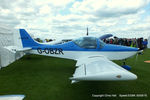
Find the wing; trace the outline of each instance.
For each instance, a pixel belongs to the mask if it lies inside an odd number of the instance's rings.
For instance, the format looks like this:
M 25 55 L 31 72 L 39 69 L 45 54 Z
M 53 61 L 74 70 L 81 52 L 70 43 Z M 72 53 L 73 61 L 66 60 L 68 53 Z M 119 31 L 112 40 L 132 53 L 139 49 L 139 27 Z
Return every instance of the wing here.
M 82 80 L 85 81 L 106 81 L 117 80 L 115 81 L 120 80 L 133 80 L 137 79 L 137 76 L 134 74 L 128 71 L 120 66 L 109 60 L 106 57 L 102 56 L 90 56 L 92 57 L 87 57 L 79 59 L 77 61 L 76 65 L 77 67 L 74 74 L 73 73 L 73 77 L 69 78 L 72 80 L 72 83 L 77 82 Z

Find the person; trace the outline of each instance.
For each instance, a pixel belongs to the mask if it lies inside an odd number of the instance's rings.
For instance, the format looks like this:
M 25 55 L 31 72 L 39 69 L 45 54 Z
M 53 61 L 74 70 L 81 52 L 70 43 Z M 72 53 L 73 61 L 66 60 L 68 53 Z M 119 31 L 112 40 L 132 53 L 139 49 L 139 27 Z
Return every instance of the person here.
M 115 35 L 114 40 L 114 44 L 116 44 L 117 46 L 118 42 L 118 39 Z
M 137 43 L 139 49 L 142 50 L 143 48 L 143 43 L 142 45 L 143 39 L 144 38 L 138 38 Z
M 128 42 L 126 38 L 125 39 L 125 44 L 123 45 L 128 46 Z
M 112 44 L 113 44 L 114 40 L 113 42 L 113 39 L 110 39 L 109 43 Z
M 147 47 L 148 42 L 147 39 L 144 39 L 143 43 L 142 41 L 143 47 L 143 49 L 146 49 Z

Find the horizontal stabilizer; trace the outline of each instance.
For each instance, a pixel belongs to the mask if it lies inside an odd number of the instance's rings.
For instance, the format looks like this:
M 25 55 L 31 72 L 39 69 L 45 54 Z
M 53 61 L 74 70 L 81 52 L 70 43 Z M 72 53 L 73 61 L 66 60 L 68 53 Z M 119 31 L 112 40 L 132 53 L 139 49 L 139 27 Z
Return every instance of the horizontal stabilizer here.
M 28 51 L 33 49 L 31 48 L 21 48 L 14 46 L 8 46 L 4 47 L 4 48 L 12 52 L 13 53 L 19 52 L 23 52 Z
M 21 52 L 32 50 L 32 48 L 23 48 L 19 49 L 16 49 L 16 51 Z

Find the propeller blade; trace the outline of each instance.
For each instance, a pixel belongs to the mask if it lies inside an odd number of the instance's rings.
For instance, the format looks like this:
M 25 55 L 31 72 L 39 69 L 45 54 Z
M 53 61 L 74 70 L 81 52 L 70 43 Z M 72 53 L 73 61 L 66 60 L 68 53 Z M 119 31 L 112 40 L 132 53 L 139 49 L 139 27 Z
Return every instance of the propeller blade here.
M 136 53 L 135 63 L 135 65 L 138 60 L 138 56 L 143 54 L 143 50 L 139 50 L 137 54 Z

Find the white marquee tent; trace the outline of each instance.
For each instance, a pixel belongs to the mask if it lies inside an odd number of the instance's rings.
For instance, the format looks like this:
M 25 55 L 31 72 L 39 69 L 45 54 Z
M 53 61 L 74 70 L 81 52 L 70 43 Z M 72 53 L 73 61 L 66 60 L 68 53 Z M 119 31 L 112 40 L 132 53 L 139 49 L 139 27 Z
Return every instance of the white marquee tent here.
M 148 38 L 148 48 L 150 48 L 150 35 Z
M 0 28 L 0 68 L 8 66 L 10 64 L 16 60 L 20 58 L 25 54 L 23 53 L 13 53 L 3 47 L 10 46 L 14 45 L 13 35 L 13 31 L 11 30 L 6 29 L 4 28 Z

